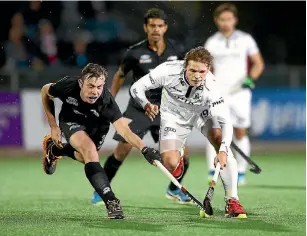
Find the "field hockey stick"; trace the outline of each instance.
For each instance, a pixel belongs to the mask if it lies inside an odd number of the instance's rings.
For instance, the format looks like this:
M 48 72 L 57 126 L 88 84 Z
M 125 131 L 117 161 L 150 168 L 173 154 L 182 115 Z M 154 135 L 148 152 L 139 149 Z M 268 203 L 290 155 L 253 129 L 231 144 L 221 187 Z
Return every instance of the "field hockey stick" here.
M 155 165 L 171 180 L 173 184 L 179 188 L 183 193 L 191 199 L 196 206 L 200 208 L 200 210 L 207 214 L 205 209 L 204 207 L 199 200 L 196 199 L 185 187 L 181 185 L 178 181 L 164 166 L 160 161 L 156 160 L 154 160 L 154 165 Z
M 250 170 L 252 172 L 256 174 L 260 174 L 261 170 L 262 171 L 260 167 L 249 157 L 233 142 L 231 143 L 231 147 L 241 155 L 252 167 Z
M 215 171 L 214 174 L 213 179 L 211 180 L 209 185 L 210 185 L 208 190 L 204 199 L 204 203 L 205 211 L 209 216 L 213 215 L 213 209 L 211 203 L 213 197 L 214 191 L 214 189 L 216 185 L 220 171 L 220 165 L 219 161 L 216 165 Z

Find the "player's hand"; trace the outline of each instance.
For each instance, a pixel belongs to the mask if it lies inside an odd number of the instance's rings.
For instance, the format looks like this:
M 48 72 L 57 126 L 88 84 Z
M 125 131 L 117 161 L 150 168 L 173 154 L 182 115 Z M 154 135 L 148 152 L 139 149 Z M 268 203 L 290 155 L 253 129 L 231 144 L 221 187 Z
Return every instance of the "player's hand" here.
M 154 165 L 154 160 L 157 160 L 161 162 L 162 164 L 162 159 L 160 154 L 158 150 L 148 147 L 144 147 L 141 151 L 141 152 L 144 156 L 147 161 L 151 164 Z
M 59 127 L 57 126 L 53 127 L 51 129 L 51 136 L 53 141 L 57 147 L 62 148 L 63 148 L 62 141 L 61 131 Z
M 254 89 L 255 88 L 255 84 L 253 79 L 249 77 L 248 77 L 243 81 L 242 86 L 244 88 Z
M 156 116 L 157 114 L 158 116 L 159 111 L 159 107 L 156 105 L 148 103 L 148 104 L 145 105 L 145 114 L 149 117 L 152 122 Z
M 227 153 L 223 151 L 220 151 L 215 159 L 214 165 L 216 166 L 217 162 L 221 163 L 220 164 L 220 168 L 221 170 L 226 167 L 227 159 Z

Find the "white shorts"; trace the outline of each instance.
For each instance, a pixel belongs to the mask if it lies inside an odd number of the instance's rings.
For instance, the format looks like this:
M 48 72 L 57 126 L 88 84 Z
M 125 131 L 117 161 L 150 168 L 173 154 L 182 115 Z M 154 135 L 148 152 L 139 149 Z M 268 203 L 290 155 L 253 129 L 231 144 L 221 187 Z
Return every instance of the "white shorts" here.
M 163 113 L 163 116 L 161 113 L 161 122 L 160 131 L 159 148 L 161 153 L 172 150 L 177 150 L 182 153 L 185 144 L 188 137 L 192 131 L 194 127 L 198 130 L 206 137 L 208 132 L 211 128 L 220 128 L 218 121 L 214 119 L 214 120 L 209 116 L 207 120 L 203 120 L 199 115 L 195 115 L 194 119 L 191 119 L 191 121 L 184 124 L 181 124 L 184 122 L 178 122 L 179 118 L 175 115 L 170 113 Z M 205 138 L 204 140 L 204 146 L 205 144 Z
M 234 94 L 228 96 L 227 99 L 228 105 L 229 103 L 230 113 L 231 117 L 234 129 L 235 128 L 249 128 L 251 124 L 251 104 L 252 94 L 250 90 L 248 89 L 242 89 L 242 90 Z

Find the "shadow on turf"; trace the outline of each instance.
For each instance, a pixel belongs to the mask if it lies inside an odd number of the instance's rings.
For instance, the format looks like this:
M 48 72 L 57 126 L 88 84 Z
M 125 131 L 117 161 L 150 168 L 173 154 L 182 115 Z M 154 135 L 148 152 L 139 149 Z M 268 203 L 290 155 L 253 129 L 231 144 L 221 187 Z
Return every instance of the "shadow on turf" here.
M 281 185 L 247 185 L 243 187 L 246 188 L 259 188 L 264 189 L 262 188 L 269 189 L 286 190 L 306 190 L 306 186 L 291 186 L 287 185 L 289 186 Z

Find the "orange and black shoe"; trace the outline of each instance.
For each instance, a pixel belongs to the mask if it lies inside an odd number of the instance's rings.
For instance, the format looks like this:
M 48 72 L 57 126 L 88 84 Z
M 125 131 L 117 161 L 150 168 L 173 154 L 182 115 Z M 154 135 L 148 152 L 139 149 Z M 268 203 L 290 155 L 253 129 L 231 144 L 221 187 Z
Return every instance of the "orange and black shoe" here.
M 53 145 L 55 145 L 52 140 L 51 135 L 49 135 L 44 137 L 43 146 L 44 153 L 43 162 L 43 168 L 45 173 L 49 175 L 51 175 L 55 172 L 58 159 L 60 159 L 63 157 L 61 156 L 57 156 L 53 155 L 51 149 Z
M 247 218 L 247 215 L 245 210 L 241 204 L 240 204 L 238 200 L 233 199 L 229 199 L 227 202 L 225 209 L 225 216 L 231 218 L 238 218 L 242 219 L 243 218 Z

